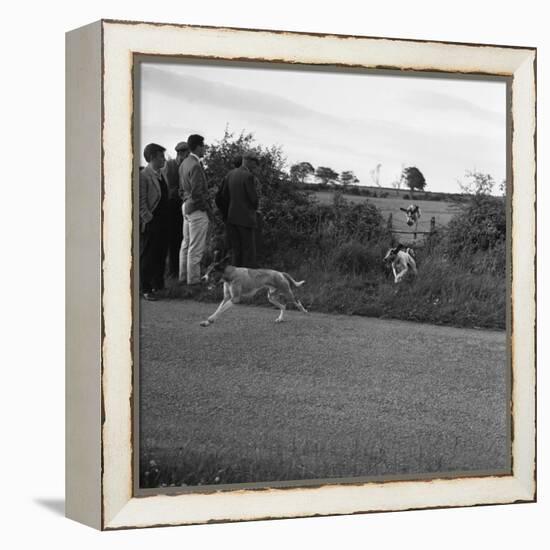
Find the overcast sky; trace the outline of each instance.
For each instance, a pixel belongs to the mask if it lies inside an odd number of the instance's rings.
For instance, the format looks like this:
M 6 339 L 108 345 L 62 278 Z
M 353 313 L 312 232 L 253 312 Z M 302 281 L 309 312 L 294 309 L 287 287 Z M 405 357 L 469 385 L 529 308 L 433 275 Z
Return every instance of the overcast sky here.
M 289 165 L 306 160 L 314 166 L 328 166 L 339 172 L 351 169 L 364 185 L 372 185 L 371 171 L 380 163 L 380 185 L 389 186 L 398 177 L 403 166 L 417 166 L 425 176 L 428 190 L 458 192 L 457 179 L 462 178 L 465 171 L 475 169 L 492 175 L 497 183 L 505 178 L 506 162 L 506 88 L 503 82 L 333 72 L 248 68 L 215 65 L 143 63 L 141 81 L 141 145 L 151 142 L 161 143 L 173 157 L 175 144 L 194 132 L 204 136 L 208 145 L 222 138 L 226 126 L 237 134 L 242 130 L 254 133 L 257 142 L 264 146 L 281 145 Z

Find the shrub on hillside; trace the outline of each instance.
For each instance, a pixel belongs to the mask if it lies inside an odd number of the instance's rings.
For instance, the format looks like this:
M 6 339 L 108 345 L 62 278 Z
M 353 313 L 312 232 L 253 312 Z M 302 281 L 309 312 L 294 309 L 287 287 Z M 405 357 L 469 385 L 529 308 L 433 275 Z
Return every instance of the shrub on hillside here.
M 350 241 L 333 250 L 331 262 L 333 267 L 342 273 L 350 273 L 355 275 L 374 272 L 383 273 L 383 265 L 381 261 L 388 243 L 371 241 L 367 245 L 357 241 Z
M 314 206 L 307 192 L 298 189 L 293 183 L 289 175 L 285 170 L 285 160 L 281 149 L 275 146 L 268 148 L 257 145 L 252 134 L 243 132 L 238 136 L 226 130 L 223 138 L 209 147 L 205 156 L 206 171 L 211 187 L 211 194 L 214 196 L 227 172 L 233 168 L 235 158 L 248 151 L 252 151 L 258 156 L 260 163 L 257 181 L 257 190 L 260 201 L 260 210 L 264 229 L 263 233 L 264 249 L 269 250 L 277 243 L 284 245 L 295 245 L 295 237 L 293 229 L 293 223 L 303 210 Z M 220 216 L 215 218 L 211 246 L 218 246 L 223 240 L 224 227 Z
M 351 203 L 345 200 L 341 189 L 334 190 L 333 205 L 321 205 L 311 198 L 310 194 L 297 188 L 286 171 L 282 150 L 278 147 L 264 148 L 256 144 L 252 134 L 241 133 L 238 137 L 227 131 L 222 139 L 209 147 L 205 160 L 209 179 L 213 185 L 212 195 L 227 173 L 233 166 L 233 159 L 247 151 L 254 151 L 260 160 L 257 188 L 260 199 L 260 210 L 262 217 L 262 237 L 265 254 L 263 260 L 268 263 L 277 257 L 278 267 L 290 267 L 297 257 L 303 260 L 322 251 L 329 251 L 339 244 L 354 240 L 363 242 L 378 237 L 385 231 L 382 216 L 378 209 L 370 203 Z M 219 217 L 215 224 L 211 246 L 217 246 L 223 239 L 224 227 Z
M 497 247 L 500 254 L 503 250 L 506 237 L 506 217 L 505 200 L 501 197 L 496 197 L 484 195 L 474 195 L 468 204 L 462 206 L 461 211 L 452 218 L 447 228 L 447 252 L 451 258 L 457 259 L 474 255 L 479 252 L 493 251 Z

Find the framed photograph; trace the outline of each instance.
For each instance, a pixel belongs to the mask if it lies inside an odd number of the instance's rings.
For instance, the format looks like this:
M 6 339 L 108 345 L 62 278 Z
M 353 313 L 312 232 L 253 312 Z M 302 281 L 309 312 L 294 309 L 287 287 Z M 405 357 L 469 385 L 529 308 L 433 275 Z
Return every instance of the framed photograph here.
M 67 33 L 67 226 L 66 516 L 101 530 L 525 502 L 536 500 L 536 292 L 536 48 L 103 20 Z

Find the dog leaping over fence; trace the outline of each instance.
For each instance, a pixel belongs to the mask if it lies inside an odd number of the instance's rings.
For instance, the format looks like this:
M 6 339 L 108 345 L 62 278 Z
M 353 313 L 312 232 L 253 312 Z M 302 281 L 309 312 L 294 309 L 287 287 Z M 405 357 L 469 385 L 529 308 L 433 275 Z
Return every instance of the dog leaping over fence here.
M 408 226 L 418 225 L 418 221 L 421 216 L 421 211 L 418 205 L 410 204 L 406 209 L 401 206 L 400 210 L 406 213 L 406 222 Z
M 229 255 L 217 261 L 218 254 L 215 253 L 214 261 L 207 269 L 202 279 L 207 282 L 212 279 L 216 282 L 223 280 L 224 297 L 217 309 L 208 319 L 201 322 L 201 326 L 206 327 L 213 323 L 219 316 L 233 305 L 239 303 L 242 298 L 253 297 L 259 290 L 268 289 L 267 297 L 270 302 L 281 310 L 275 322 L 282 322 L 286 304 L 279 301 L 280 298 L 295 304 L 300 311 L 307 313 L 300 301 L 295 298 L 292 289 L 302 286 L 305 281 L 295 281 L 289 274 L 269 269 L 252 269 L 232 266 L 229 262 Z
M 410 269 L 416 276 L 418 273 L 416 265 L 415 256 L 413 249 L 403 247 L 400 243 L 397 246 L 389 249 L 384 258 L 384 262 L 390 262 L 391 265 L 395 283 L 399 283 L 403 279 Z

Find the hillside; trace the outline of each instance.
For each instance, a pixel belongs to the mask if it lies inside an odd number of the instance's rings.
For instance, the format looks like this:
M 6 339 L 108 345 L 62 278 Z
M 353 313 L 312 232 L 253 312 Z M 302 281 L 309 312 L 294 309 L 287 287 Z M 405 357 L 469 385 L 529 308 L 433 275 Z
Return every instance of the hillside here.
M 405 214 L 400 209 L 401 207 L 405 208 L 412 203 L 417 204 L 420 208 L 422 214 L 418 224 L 418 231 L 429 231 L 431 217 L 435 218 L 436 227 L 446 226 L 455 212 L 457 207 L 456 202 L 439 200 L 414 200 L 403 198 L 409 193 L 402 193 L 396 196 L 395 189 L 392 189 L 392 193 L 386 197 L 382 198 L 380 196 L 374 197 L 363 196 L 345 193 L 344 198 L 351 202 L 362 202 L 367 201 L 373 204 L 379 209 L 386 220 L 392 213 L 392 225 L 395 230 L 404 231 L 413 231 L 406 224 Z M 310 191 L 317 201 L 323 204 L 328 204 L 332 203 L 334 193 L 331 191 Z M 411 239 L 403 238 L 398 239 L 406 241 Z M 377 192 L 380 193 L 381 188 L 376 188 Z M 418 195 L 424 196 L 426 194 L 422 193 Z

